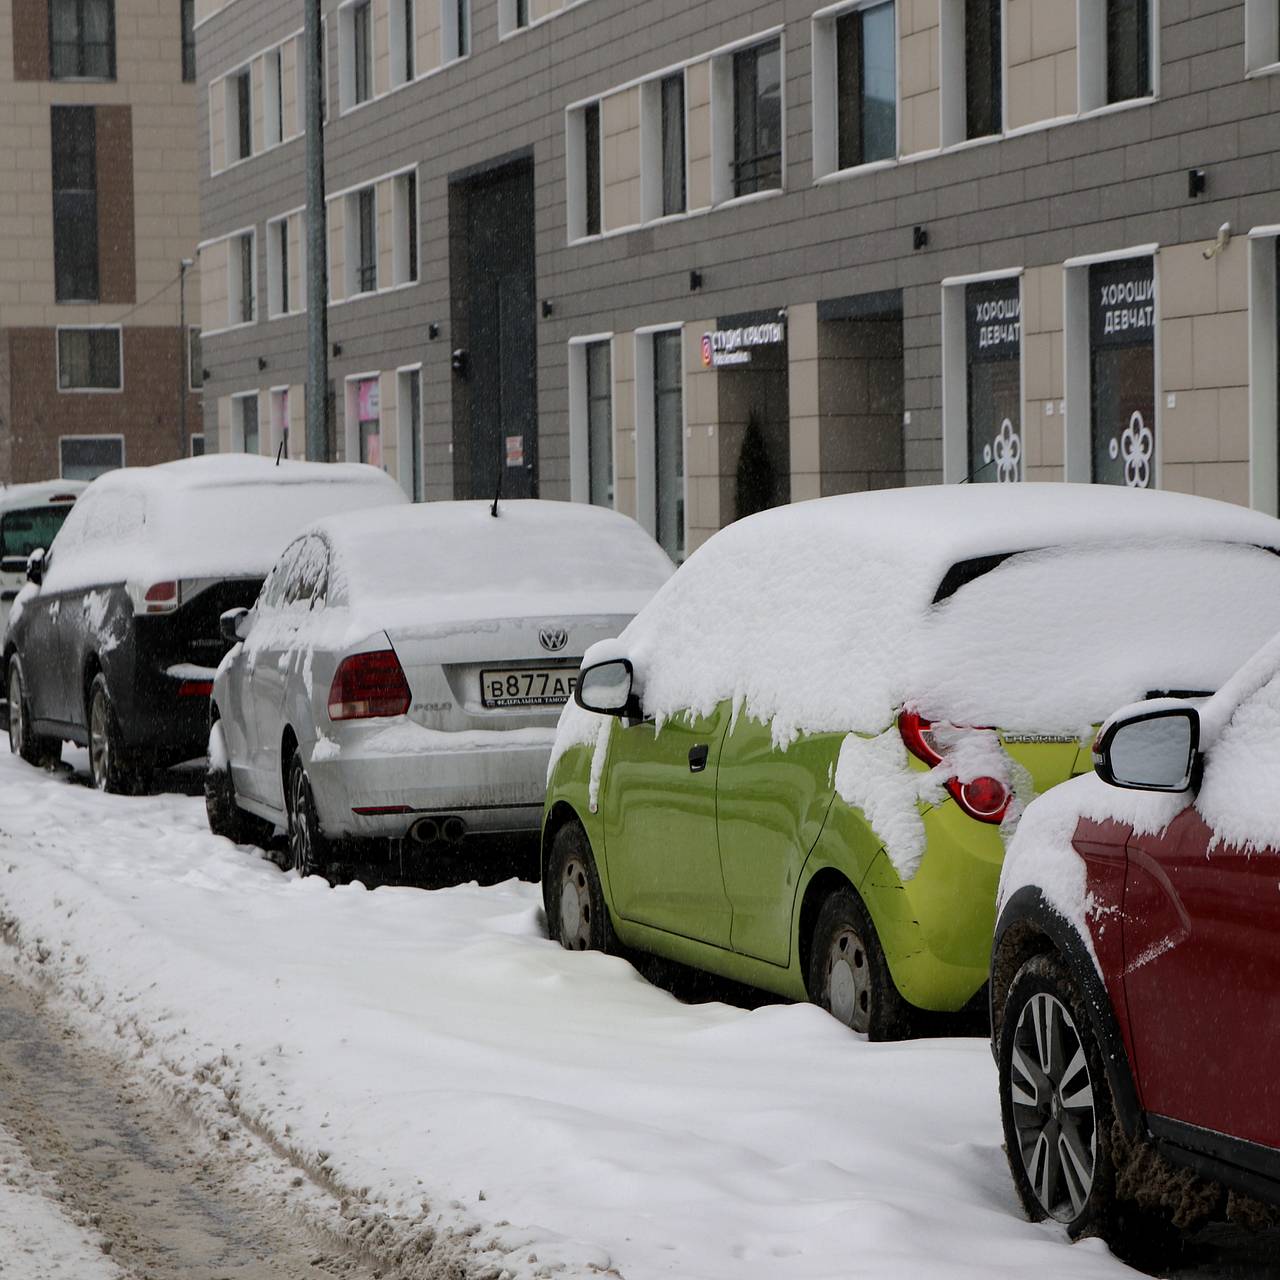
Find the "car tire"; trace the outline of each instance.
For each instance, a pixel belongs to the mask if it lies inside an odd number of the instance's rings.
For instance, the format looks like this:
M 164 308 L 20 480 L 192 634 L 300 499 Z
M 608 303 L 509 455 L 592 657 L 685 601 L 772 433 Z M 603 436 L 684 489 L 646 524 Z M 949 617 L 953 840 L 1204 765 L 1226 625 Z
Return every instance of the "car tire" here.
M 862 901 L 849 887 L 833 891 L 823 903 L 814 926 L 808 978 L 809 998 L 845 1025 L 875 1041 L 903 1039 L 910 1035 L 911 1021 L 908 1006 L 899 993 L 891 975 L 879 938 Z
M 88 699 L 88 729 L 91 779 L 96 789 L 114 794 L 137 794 L 145 788 L 149 771 L 141 760 L 133 757 L 124 743 L 115 711 L 107 686 L 105 675 L 99 672 L 91 683 Z
M 238 804 L 230 768 L 228 763 L 217 769 L 211 764 L 205 775 L 204 794 L 207 818 L 211 833 L 226 838 L 236 845 L 254 845 L 265 848 L 273 833 L 271 824 L 241 809 Z M 210 743 L 210 759 L 214 759 L 213 740 L 215 734 L 222 736 L 221 724 L 216 718 L 211 728 Z M 222 759 L 226 759 L 224 747 Z
M 8 670 L 8 733 L 11 753 L 33 766 L 46 768 L 51 767 L 59 761 L 61 754 L 61 744 L 59 740 L 34 733 L 20 665 L 17 659 L 12 658 Z
M 296 870 L 301 876 L 317 874 L 327 875 L 331 858 L 331 847 L 321 828 L 309 779 L 306 772 L 301 750 L 295 747 L 289 766 L 285 798 L 287 821 L 287 856 L 286 869 Z
M 575 820 L 561 826 L 553 837 L 544 880 L 544 904 L 547 916 L 549 936 L 568 951 L 596 950 L 612 954 L 618 951 L 617 942 L 604 898 L 597 867 L 586 832 Z
M 1085 998 L 1063 961 L 1054 953 L 1044 953 L 1030 958 L 1015 975 L 1006 1000 L 997 1049 L 1000 1100 L 1006 1152 L 1014 1184 L 1025 1213 L 1031 1221 L 1055 1220 L 1065 1226 L 1072 1239 L 1100 1236 L 1118 1256 L 1145 1269 L 1161 1270 L 1177 1260 L 1185 1241 L 1168 1216 L 1144 1209 L 1117 1196 L 1117 1142 L 1120 1138 L 1111 1087 Z

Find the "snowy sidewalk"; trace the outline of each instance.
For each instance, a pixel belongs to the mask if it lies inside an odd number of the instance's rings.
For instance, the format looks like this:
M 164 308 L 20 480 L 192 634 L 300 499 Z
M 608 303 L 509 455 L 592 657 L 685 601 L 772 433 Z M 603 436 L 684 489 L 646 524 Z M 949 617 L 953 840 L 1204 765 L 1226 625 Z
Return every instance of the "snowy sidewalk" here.
M 408 1241 L 433 1231 L 442 1251 L 466 1247 L 491 1274 L 580 1276 L 612 1268 L 626 1280 L 808 1280 L 821 1277 L 1101 1277 L 1132 1274 L 1095 1242 L 1069 1247 L 1060 1228 L 1025 1224 L 1017 1210 L 1002 1151 L 993 1062 L 982 1040 L 868 1045 L 813 1007 L 686 1006 L 640 979 L 623 960 L 565 952 L 542 937 L 538 889 L 518 883 L 435 891 L 327 887 L 321 879 L 300 880 L 208 833 L 201 801 L 187 797 L 121 798 L 101 795 L 0 754 L 0 915 L 16 928 L 24 966 L 57 982 L 83 1020 L 212 1115 L 230 1106 L 279 1149 L 348 1198 L 348 1218 L 388 1215 L 380 1237 Z

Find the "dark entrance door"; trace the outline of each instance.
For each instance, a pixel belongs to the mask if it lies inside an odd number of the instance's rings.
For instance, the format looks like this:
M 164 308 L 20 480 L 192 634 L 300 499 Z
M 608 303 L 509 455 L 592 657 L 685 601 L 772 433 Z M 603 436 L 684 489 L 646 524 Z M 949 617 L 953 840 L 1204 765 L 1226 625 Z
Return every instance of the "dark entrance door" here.
M 534 497 L 537 490 L 536 337 L 533 163 L 522 161 L 467 180 L 464 190 L 466 242 L 459 273 L 463 276 L 461 298 L 467 342 L 466 373 L 468 394 L 455 400 L 463 411 L 454 432 L 464 432 L 457 476 L 454 490 L 465 496 L 491 497 L 501 476 L 502 493 L 509 497 Z

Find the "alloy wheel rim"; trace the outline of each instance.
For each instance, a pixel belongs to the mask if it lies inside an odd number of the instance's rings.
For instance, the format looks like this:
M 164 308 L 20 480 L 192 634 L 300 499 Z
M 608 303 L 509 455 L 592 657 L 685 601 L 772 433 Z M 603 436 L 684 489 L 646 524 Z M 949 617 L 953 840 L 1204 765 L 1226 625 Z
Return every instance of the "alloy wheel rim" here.
M 562 881 L 560 900 L 560 940 L 566 948 L 574 950 L 585 950 L 590 948 L 591 920 L 591 911 L 586 870 L 580 861 L 574 857 L 566 865 Z
M 8 692 L 9 706 L 9 738 L 11 753 L 20 754 L 24 746 L 25 725 L 20 674 L 15 666 L 10 672 Z
M 110 766 L 110 742 L 107 730 L 107 716 L 105 702 L 100 692 L 93 697 L 90 716 L 90 755 L 91 775 L 95 786 L 100 790 L 105 790 Z
M 1015 1130 L 1027 1180 L 1043 1212 L 1059 1222 L 1070 1223 L 1080 1217 L 1092 1191 L 1097 1155 L 1096 1113 L 1089 1064 L 1082 1039 L 1066 1006 L 1052 994 L 1040 991 L 1022 1008 L 1014 1034 L 1008 1086 Z
M 293 776 L 290 834 L 293 869 L 303 876 L 310 874 L 312 866 L 311 832 L 306 809 L 308 801 L 305 774 L 299 768 Z
M 840 1021 L 854 1030 L 865 1034 L 870 1026 L 871 975 L 865 948 L 857 932 L 846 927 L 839 930 L 832 940 L 829 959 L 828 999 L 830 1012 Z

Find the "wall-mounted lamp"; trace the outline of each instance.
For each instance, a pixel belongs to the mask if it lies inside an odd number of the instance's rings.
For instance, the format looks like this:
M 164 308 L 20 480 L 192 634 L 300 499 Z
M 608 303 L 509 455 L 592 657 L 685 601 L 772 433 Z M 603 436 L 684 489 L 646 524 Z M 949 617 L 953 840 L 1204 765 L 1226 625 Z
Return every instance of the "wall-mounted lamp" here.
M 1205 193 L 1207 189 L 1207 171 L 1202 168 L 1193 168 L 1188 171 L 1188 197 L 1194 199 Z
M 436 340 L 439 336 L 439 325 L 435 322 L 430 322 L 428 326 L 428 334 L 429 340 Z
M 702 288 L 704 280 L 702 272 L 695 269 L 690 271 L 689 280 L 689 287 L 691 292 L 697 292 Z
M 342 347 L 340 343 L 334 342 L 332 345 L 332 354 L 335 359 L 342 355 Z
M 543 319 L 548 319 L 552 317 L 554 308 L 551 300 L 543 299 L 541 303 L 541 315 Z
M 918 251 L 926 247 L 929 242 L 929 234 L 928 229 L 922 226 L 915 226 L 913 230 L 913 246 L 914 250 Z
M 210 370 L 206 368 L 202 368 L 201 373 L 202 383 L 207 382 L 212 378 L 212 374 Z
M 269 365 L 264 356 L 259 355 L 257 359 L 257 366 L 260 371 L 265 371 Z

